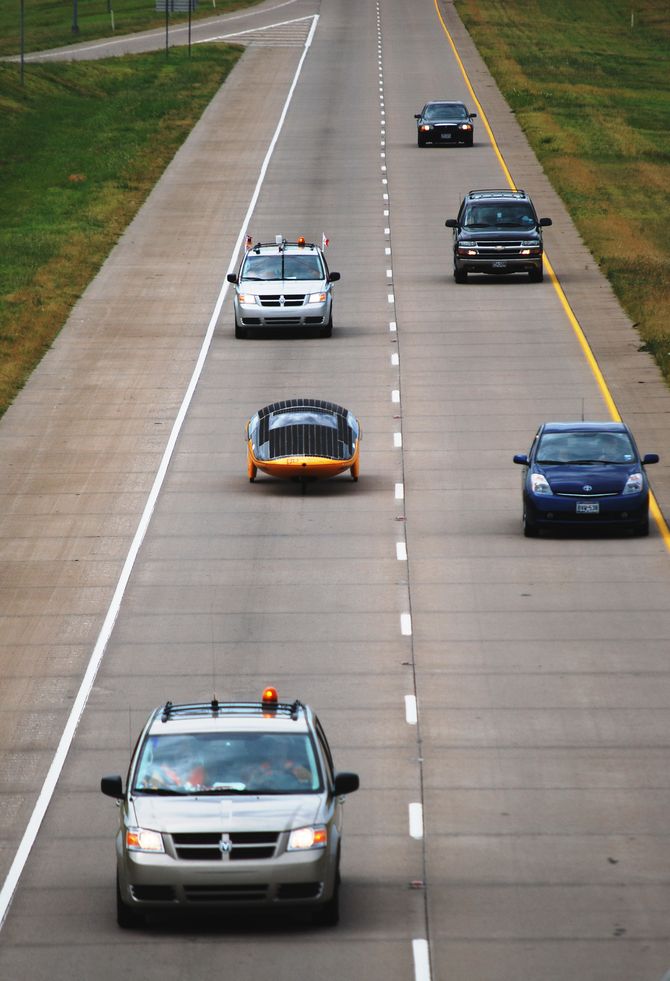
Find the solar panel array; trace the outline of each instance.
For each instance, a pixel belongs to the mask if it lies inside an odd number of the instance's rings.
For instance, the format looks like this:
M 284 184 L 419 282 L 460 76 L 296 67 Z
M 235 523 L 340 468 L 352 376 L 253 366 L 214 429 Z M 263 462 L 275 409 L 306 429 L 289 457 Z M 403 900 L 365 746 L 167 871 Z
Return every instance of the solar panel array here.
M 297 398 L 273 403 L 258 411 L 259 429 L 258 440 L 259 444 L 269 443 L 269 459 L 296 456 L 309 456 L 337 460 L 348 460 L 354 455 L 355 435 L 347 421 L 348 411 L 337 404 L 322 400 Z M 270 429 L 270 419 L 275 413 L 300 411 L 322 411 L 337 416 L 337 429 L 330 426 L 311 423 L 286 426 Z

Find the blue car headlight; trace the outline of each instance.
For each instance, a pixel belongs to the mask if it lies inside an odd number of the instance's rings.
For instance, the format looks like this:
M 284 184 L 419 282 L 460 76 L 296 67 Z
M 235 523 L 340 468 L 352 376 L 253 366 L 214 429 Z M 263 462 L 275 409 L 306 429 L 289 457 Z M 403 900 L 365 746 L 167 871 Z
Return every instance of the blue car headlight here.
M 637 472 L 629 475 L 623 490 L 623 495 L 640 494 L 643 489 L 643 476 L 641 472 Z
M 535 495 L 542 496 L 548 496 L 553 494 L 550 486 L 545 476 L 540 473 L 530 473 L 530 489 Z

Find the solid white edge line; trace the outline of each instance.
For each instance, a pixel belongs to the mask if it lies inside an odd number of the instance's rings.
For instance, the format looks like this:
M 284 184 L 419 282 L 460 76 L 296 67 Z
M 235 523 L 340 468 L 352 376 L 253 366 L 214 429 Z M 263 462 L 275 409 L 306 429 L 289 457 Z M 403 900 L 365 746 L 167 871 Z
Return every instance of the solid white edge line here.
M 414 939 L 412 942 L 414 965 L 415 981 L 430 981 L 431 976 L 430 971 L 429 951 L 427 939 Z
M 0 892 L 0 931 L 3 926 L 16 889 L 55 789 L 91 691 L 107 645 L 119 612 L 123 596 L 144 538 L 178 438 L 204 364 L 228 289 L 228 284 L 225 278 L 210 319 L 197 362 L 173 426 L 152 487 L 86 670 L 37 800 Z M 276 129 L 263 162 L 256 185 L 231 257 L 228 269 L 233 269 L 249 225 L 273 151 L 277 142 L 320 16 L 315 14 L 311 27 Z
M 422 839 L 424 834 L 423 825 L 423 807 L 421 803 L 417 802 L 413 802 L 409 804 L 409 833 L 412 838 L 417 839 Z
M 401 627 L 401 634 L 404 636 L 411 636 L 412 630 L 411 615 L 408 613 L 403 613 L 400 615 Z
M 418 720 L 417 703 L 415 695 L 411 694 L 409 695 L 405 695 L 405 708 L 406 722 L 410 725 L 416 725 Z

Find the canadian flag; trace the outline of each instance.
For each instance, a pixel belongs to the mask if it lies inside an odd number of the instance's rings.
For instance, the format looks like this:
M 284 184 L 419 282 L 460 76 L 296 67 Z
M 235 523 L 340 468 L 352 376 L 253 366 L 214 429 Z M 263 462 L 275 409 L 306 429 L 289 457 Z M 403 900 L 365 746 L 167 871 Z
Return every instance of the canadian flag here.
M 324 249 L 328 247 L 329 245 L 329 240 L 326 236 L 324 232 L 322 235 L 322 248 Z

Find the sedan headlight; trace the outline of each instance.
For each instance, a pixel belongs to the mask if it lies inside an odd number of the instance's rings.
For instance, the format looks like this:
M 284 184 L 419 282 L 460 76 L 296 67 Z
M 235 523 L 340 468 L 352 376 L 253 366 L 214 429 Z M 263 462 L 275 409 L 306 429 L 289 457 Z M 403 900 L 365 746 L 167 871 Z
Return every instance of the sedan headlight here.
M 308 303 L 316 303 L 325 302 L 327 295 L 324 291 L 320 293 L 313 293 L 308 296 Z
M 530 478 L 530 486 L 533 493 L 539 496 L 546 496 L 554 494 L 545 476 L 540 473 L 531 473 Z
M 641 472 L 637 472 L 629 475 L 623 490 L 623 495 L 637 494 L 641 493 L 643 489 L 643 476 Z
M 239 302 L 246 305 L 258 305 L 258 297 L 255 295 L 247 293 L 239 293 L 238 298 Z
M 419 128 L 422 132 L 427 132 L 433 129 L 432 125 L 426 124 L 422 124 Z
M 162 835 L 158 832 L 152 830 L 136 827 L 128 827 L 126 830 L 126 846 L 129 851 L 160 853 L 165 851 Z
M 323 825 L 305 827 L 293 830 L 290 834 L 287 849 L 289 851 L 316 849 L 321 849 L 326 847 L 327 843 L 327 828 Z

